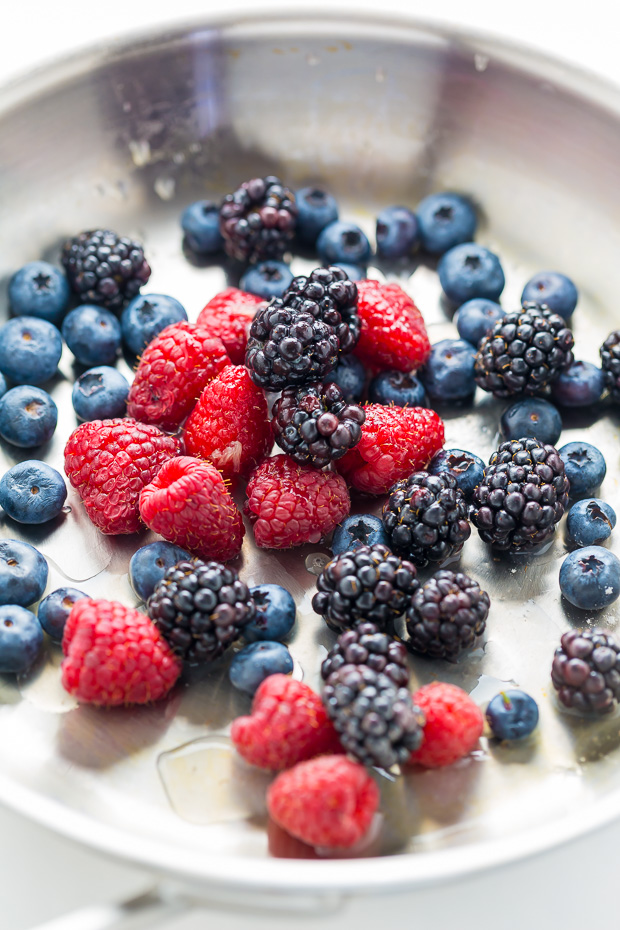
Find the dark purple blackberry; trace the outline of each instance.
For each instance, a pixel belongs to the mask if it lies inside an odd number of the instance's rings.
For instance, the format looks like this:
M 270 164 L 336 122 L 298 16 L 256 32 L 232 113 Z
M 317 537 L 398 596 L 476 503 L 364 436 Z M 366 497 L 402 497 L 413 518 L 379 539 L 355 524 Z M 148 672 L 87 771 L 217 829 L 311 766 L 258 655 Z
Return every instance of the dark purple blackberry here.
M 321 615 L 329 627 L 337 632 L 354 627 L 358 623 L 364 621 L 373 622 L 381 631 L 392 620 L 404 613 L 419 585 L 416 576 L 416 568 L 412 563 L 402 560 L 381 543 L 347 551 L 332 559 L 317 578 L 318 593 L 313 596 L 312 605 L 315 612 Z
M 472 646 L 485 630 L 490 604 L 489 595 L 482 590 L 477 582 L 464 573 L 457 573 L 442 569 L 418 589 L 407 612 L 407 627 L 410 639 L 409 646 L 413 651 L 433 657 L 455 660 L 462 651 Z
M 447 472 L 440 475 L 432 475 L 426 471 L 418 471 L 393 485 L 383 509 L 383 524 L 394 552 L 413 561 L 420 566 L 425 566 L 432 562 L 441 562 L 459 553 L 471 533 L 464 496 L 453 475 Z
M 225 196 L 220 207 L 220 231 L 224 241 L 224 249 L 229 256 L 243 263 L 254 263 L 269 259 L 280 259 L 294 238 L 298 212 L 294 194 L 275 176 L 247 180 L 234 192 Z
M 334 383 L 327 384 L 317 383 L 308 386 L 286 388 L 273 406 L 272 419 L 275 441 L 292 459 L 301 464 L 309 464 L 321 468 L 342 457 L 359 442 L 365 414 L 360 406 L 347 404 L 339 387 Z
M 620 404 L 620 330 L 615 330 L 610 333 L 600 348 L 601 365 L 604 375 L 605 386 L 609 391 L 613 401 Z
M 367 665 L 345 665 L 330 675 L 323 689 L 323 702 L 338 734 L 343 747 L 363 764 L 388 769 L 397 764 L 403 764 L 407 762 L 411 753 L 420 746 L 423 737 L 424 715 L 415 705 L 407 688 L 396 686 L 386 674 L 375 671 Z
M 602 714 L 610 712 L 620 699 L 620 645 L 612 635 L 598 628 L 579 630 L 571 630 L 561 636 L 561 645 L 555 650 L 551 675 L 553 684 L 558 693 L 559 700 L 567 707 L 583 712 Z
M 521 439 L 502 443 L 492 455 L 481 482 L 475 490 L 470 518 L 478 530 L 481 539 L 497 548 L 518 552 L 531 551 L 551 538 L 568 504 L 569 483 L 560 454 L 554 447 L 533 439 Z
M 357 311 L 358 292 L 356 284 L 349 279 L 345 271 L 339 265 L 316 268 L 309 276 L 300 275 L 295 277 L 285 292 L 287 306 L 305 309 L 306 303 L 310 301 L 319 305 L 322 320 L 329 325 L 334 327 L 339 340 L 341 354 L 348 354 L 354 349 L 359 339 L 361 327 L 361 321 Z
M 61 257 L 71 287 L 83 303 L 95 303 L 115 312 L 122 309 L 127 301 L 136 296 L 149 279 L 151 270 L 144 256 L 143 246 L 138 242 L 108 230 L 97 230 L 84 232 L 65 242 Z
M 563 317 L 550 311 L 546 306 L 527 302 L 522 309 L 508 313 L 495 324 L 490 332 L 481 342 L 475 357 L 474 370 L 475 381 L 484 390 L 492 393 L 497 397 L 508 397 L 518 394 L 536 394 L 541 392 L 558 377 L 561 372 L 573 362 L 573 352 L 574 338 Z
M 210 662 L 219 657 L 232 642 L 239 638 L 244 627 L 255 618 L 255 604 L 245 583 L 240 580 L 235 570 L 215 561 L 206 562 L 195 558 L 181 561 L 167 570 L 163 578 L 156 586 L 147 603 L 148 615 L 175 653 L 190 664 Z
M 346 665 L 362 665 L 384 674 L 398 687 L 407 687 L 410 675 L 407 659 L 407 649 L 401 642 L 381 631 L 375 624 L 367 622 L 358 624 L 354 629 L 346 630 L 340 634 L 336 642 L 321 665 L 321 676 L 326 682 L 331 675 Z

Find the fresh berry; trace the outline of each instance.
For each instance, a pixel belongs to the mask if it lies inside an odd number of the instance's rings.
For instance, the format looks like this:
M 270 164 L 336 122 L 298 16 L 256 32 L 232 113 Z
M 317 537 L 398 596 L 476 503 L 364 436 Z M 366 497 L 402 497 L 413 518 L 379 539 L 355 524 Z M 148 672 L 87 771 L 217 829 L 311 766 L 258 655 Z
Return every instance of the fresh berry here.
M 323 264 L 328 265 L 338 262 L 366 265 L 371 255 L 371 246 L 366 236 L 360 228 L 353 223 L 337 220 L 324 227 L 316 240 L 316 249 L 319 257 Z
M 349 515 L 342 523 L 337 526 L 332 537 L 331 550 L 334 555 L 339 555 L 346 551 L 357 549 L 363 546 L 373 546 L 377 544 L 388 546 L 389 541 L 384 529 L 382 520 L 377 516 L 370 514 Z
M 136 550 L 129 561 L 129 579 L 131 586 L 136 594 L 142 601 L 146 602 L 153 592 L 155 587 L 163 578 L 167 570 L 179 562 L 192 559 L 190 553 L 175 545 L 164 541 L 158 541 L 146 545 Z
M 266 461 L 253 472 L 248 483 L 245 511 L 252 522 L 256 544 L 262 548 L 288 548 L 309 543 L 317 543 L 335 528 L 350 511 L 350 501 L 345 482 L 340 476 L 296 463 L 286 455 L 276 455 Z
M 441 570 L 423 584 L 415 593 L 407 612 L 407 628 L 409 635 L 409 646 L 413 651 L 430 657 L 454 660 L 465 650 L 476 644 L 484 632 L 490 605 L 489 595 L 482 590 L 477 582 L 464 573 Z
M 269 259 L 280 259 L 291 243 L 295 233 L 297 217 L 297 208 L 294 194 L 284 186 L 277 177 L 268 176 L 264 178 L 255 178 L 245 182 L 234 192 L 225 196 L 220 207 L 220 229 L 224 242 L 224 249 L 229 256 L 243 263 L 253 263 Z
M 560 568 L 559 583 L 562 594 L 571 604 L 583 610 L 600 609 L 608 606 L 616 600 L 620 594 L 620 561 L 612 552 L 601 546 L 592 545 L 580 548 L 567 555 Z
M 455 479 L 467 502 L 471 500 L 474 490 L 482 482 L 485 465 L 483 460 L 475 454 L 459 449 L 445 449 L 436 453 L 431 460 L 427 470 L 432 475 L 442 475 L 449 472 Z
M 8 289 L 9 302 L 13 316 L 28 316 L 43 319 L 55 325 L 59 324 L 68 306 L 70 290 L 66 276 L 59 269 L 45 261 L 32 261 L 20 268 L 10 279 Z
M 578 291 L 572 280 L 565 275 L 558 272 L 547 271 L 536 274 L 528 281 L 523 290 L 521 297 L 522 303 L 531 302 L 546 305 L 552 312 L 560 315 L 565 319 L 569 319 L 574 312 L 578 299 Z
M 519 689 L 509 689 L 499 693 L 489 703 L 485 712 L 485 716 L 494 737 L 501 740 L 512 740 L 525 738 L 531 734 L 537 726 L 539 718 L 539 712 L 537 704 L 531 696 Z
M 580 546 L 586 546 L 599 545 L 610 536 L 612 530 L 616 524 L 616 513 L 608 503 L 596 498 L 588 498 L 579 501 L 572 506 L 567 514 L 566 529 L 568 538 Z
M 178 456 L 165 462 L 151 481 L 141 490 L 139 500 L 140 515 L 145 525 L 168 541 L 189 551 L 204 559 L 218 559 L 227 561 L 239 555 L 245 530 L 241 516 L 227 488 L 221 473 L 213 465 L 188 456 Z
M 134 240 L 120 236 L 109 230 L 86 231 L 67 241 L 64 245 L 61 258 L 71 287 L 82 302 L 100 304 L 113 311 L 121 310 L 125 302 L 135 296 L 150 277 L 151 270 L 145 258 L 142 245 Z
M 358 313 L 361 320 L 361 332 L 355 353 L 364 364 L 381 369 L 396 370 L 408 373 L 424 364 L 430 352 L 430 344 L 422 316 L 412 299 L 395 283 L 383 284 L 373 280 L 358 281 Z
M 459 244 L 469 242 L 473 239 L 477 224 L 476 212 L 471 202 L 461 195 L 451 192 L 442 192 L 430 195 L 419 203 L 416 209 L 422 246 L 428 252 L 435 255 L 440 255 Z
M 589 362 L 574 361 L 569 367 L 562 371 L 551 387 L 551 392 L 554 402 L 566 407 L 578 407 L 589 406 L 598 402 L 605 388 L 605 375 L 602 369 Z
M 202 325 L 180 322 L 166 327 L 149 344 L 142 355 L 129 394 L 127 408 L 128 415 L 142 422 L 159 426 L 163 429 L 175 430 L 190 412 L 206 384 L 225 367 L 230 364 L 230 360 L 220 339 L 210 335 L 209 329 Z
M 212 337 L 220 337 L 233 364 L 244 364 L 249 330 L 258 306 L 263 303 L 262 299 L 253 294 L 249 294 L 234 287 L 229 287 L 212 298 L 205 306 L 198 316 L 198 324 L 207 329 Z
M 62 646 L 65 656 L 61 670 L 63 687 L 81 702 L 104 706 L 150 703 L 164 697 L 175 684 L 180 674 L 181 666 L 164 640 L 148 617 L 131 607 L 105 600 L 82 599 L 76 602 L 68 617 L 63 634 Z
M 296 191 L 296 201 L 298 209 L 297 230 L 297 236 L 301 244 L 305 246 L 314 246 L 319 235 L 324 228 L 338 219 L 338 206 L 334 197 L 324 190 L 314 187 L 307 187 Z
M 288 635 L 294 624 L 296 616 L 296 607 L 294 599 L 288 590 L 277 584 L 262 584 L 250 588 L 250 593 L 255 602 L 256 610 L 254 619 L 244 628 L 243 635 L 246 642 L 252 642 L 264 640 L 275 641 L 281 641 Z
M 120 319 L 123 344 L 127 350 L 139 357 L 146 347 L 163 329 L 175 323 L 186 322 L 188 318 L 185 309 L 179 301 L 167 295 L 150 293 L 146 295 L 141 294 L 132 299 L 123 310 Z
M 480 342 L 493 326 L 497 322 L 504 317 L 505 312 L 498 303 L 484 298 L 473 298 L 460 306 L 455 315 L 453 321 L 456 325 L 460 337 L 477 348 Z
M 42 554 L 30 544 L 14 539 L 1 539 L 0 544 L 0 605 L 16 605 L 27 607 L 39 600 L 43 593 L 47 584 L 48 574 L 48 564 Z
M 41 626 L 54 642 L 61 643 L 65 626 L 72 607 L 79 600 L 90 596 L 78 589 L 71 587 L 63 587 L 55 590 L 42 599 L 38 607 L 37 616 Z
M 403 644 L 379 629 L 374 623 L 362 622 L 352 629 L 342 632 L 321 665 L 321 676 L 324 682 L 328 681 L 333 673 L 337 672 L 344 666 L 367 666 L 375 672 L 385 674 L 396 687 L 407 687 L 410 676 L 407 658 L 407 649 Z
M 560 457 L 563 462 L 567 477 L 570 483 L 570 495 L 573 499 L 586 496 L 591 496 L 598 490 L 606 475 L 606 462 L 601 451 L 590 443 L 575 441 L 566 444 L 558 450 Z
M 353 354 L 339 357 L 336 367 L 323 378 L 323 384 L 335 383 L 340 389 L 346 402 L 351 403 L 359 402 L 362 398 L 366 379 L 366 374 L 362 364 Z
M 308 276 L 299 275 L 294 278 L 285 295 L 285 305 L 305 312 L 309 312 L 325 323 L 334 328 L 342 355 L 350 353 L 358 342 L 361 324 L 357 311 L 358 290 L 356 284 L 349 280 L 341 267 L 337 266 L 315 268 Z
M 613 710 L 620 699 L 620 645 L 612 634 L 597 628 L 575 629 L 563 634 L 554 655 L 551 675 L 553 685 L 562 704 L 581 713 L 586 712 L 604 714 Z
M 113 365 L 121 347 L 121 327 L 117 317 L 103 307 L 85 304 L 70 311 L 62 323 L 62 335 L 68 347 L 79 363 L 88 367 L 99 365 Z
M 229 679 L 234 687 L 249 694 L 254 694 L 261 683 L 268 677 L 274 674 L 289 675 L 293 670 L 293 660 L 287 647 L 280 642 L 265 640 L 251 643 L 240 650 L 233 658 L 229 668 Z
M 437 270 L 442 288 L 447 297 L 454 303 L 460 305 L 474 298 L 485 298 L 492 301 L 497 301 L 503 290 L 505 283 L 505 277 L 499 258 L 488 249 L 473 242 L 466 242 L 454 247 L 444 254 L 439 262 Z
M 442 447 L 444 439 L 444 423 L 434 411 L 423 408 L 393 407 L 371 404 L 364 407 L 366 419 L 362 427 L 362 437 L 358 445 L 337 462 L 337 468 L 351 486 L 364 493 L 379 495 L 387 493 L 392 485 L 415 471 L 426 467 L 434 454 Z
M 620 330 L 613 330 L 605 340 L 600 348 L 601 366 L 604 375 L 605 385 L 608 390 L 613 401 L 620 402 Z
M 378 215 L 376 222 L 376 241 L 377 253 L 380 258 L 391 260 L 409 257 L 418 245 L 420 238 L 418 221 L 414 213 L 406 207 L 400 206 L 394 206 L 383 209 Z
M 281 297 L 290 285 L 294 277 L 289 265 L 283 262 L 274 260 L 268 260 L 257 264 L 248 269 L 241 278 L 239 283 L 242 290 L 255 295 L 264 300 L 270 300 L 275 297 Z
M 381 372 L 372 379 L 369 385 L 368 393 L 369 401 L 374 404 L 416 407 L 423 407 L 427 405 L 425 387 L 416 376 L 400 371 L 390 370 Z
M 181 215 L 180 222 L 186 244 L 194 252 L 199 255 L 213 255 L 223 248 L 223 241 L 219 226 L 219 208 L 217 204 L 207 200 L 199 200 L 187 206 Z
M 556 445 L 562 430 L 562 418 L 556 407 L 544 399 L 536 397 L 529 397 L 517 401 L 503 411 L 500 420 L 500 433 L 505 440 L 528 438 L 533 438 L 550 445 Z
M 438 402 L 457 403 L 470 400 L 476 390 L 476 383 L 474 379 L 474 366 L 475 348 L 469 343 L 461 339 L 444 339 L 432 345 L 430 353 L 420 373 L 420 378 L 429 396 Z
M 37 617 L 30 611 L 21 606 L 11 604 L 0 607 L 0 673 L 20 674 L 28 670 L 34 663 L 42 652 L 43 646 L 43 632 Z
M 48 522 L 58 516 L 61 512 L 67 496 L 67 489 L 63 478 L 58 471 L 41 460 L 27 460 L 16 464 L 5 473 L 0 481 L 0 504 L 7 516 L 22 524 L 39 524 Z
M 62 352 L 62 341 L 58 328 L 45 320 L 27 316 L 20 316 L 9 321 L 0 327 L 0 370 L 8 379 L 17 384 L 38 385 L 51 379 L 56 373 Z
M 86 370 L 74 383 L 72 390 L 72 402 L 73 408 L 78 418 L 83 421 L 110 419 L 124 416 L 130 387 L 126 378 L 115 368 L 103 365 Z
M 22 385 L 6 392 L 0 399 L 0 436 L 9 443 L 22 448 L 33 448 L 48 442 L 54 434 L 57 425 L 58 411 L 55 403 L 49 394 L 40 388 Z
M 151 482 L 163 464 L 178 452 L 178 440 L 164 434 L 156 427 L 140 423 L 130 418 L 85 422 L 71 434 L 65 448 L 65 473 L 84 503 L 89 518 L 105 534 L 125 534 L 138 532 L 142 525 L 139 513 L 139 496 L 142 489 Z
M 414 693 L 413 699 L 425 717 L 424 736 L 421 747 L 412 754 L 409 760 L 411 764 L 418 764 L 428 768 L 435 768 L 450 765 L 467 755 L 475 748 L 483 731 L 484 719 L 481 711 L 468 694 L 460 688 L 452 684 L 436 681 L 422 687 Z
M 7 393 L 8 387 L 5 377 L 0 372 L 0 399 Z M 348 360 L 352 360 L 352 357 L 349 357 Z
M 367 270 L 366 266 L 356 264 L 352 264 L 348 262 L 336 261 L 338 262 L 334 262 L 334 266 L 340 268 L 347 276 L 350 280 L 356 282 L 365 279 L 367 276 Z

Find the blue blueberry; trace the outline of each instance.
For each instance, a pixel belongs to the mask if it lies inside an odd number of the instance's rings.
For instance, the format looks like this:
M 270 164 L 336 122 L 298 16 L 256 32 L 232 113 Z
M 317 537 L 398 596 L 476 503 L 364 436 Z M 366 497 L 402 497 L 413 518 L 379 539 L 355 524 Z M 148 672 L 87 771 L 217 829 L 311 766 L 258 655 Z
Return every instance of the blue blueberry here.
M 68 347 L 80 364 L 87 366 L 113 364 L 121 348 L 121 327 L 117 318 L 107 309 L 94 305 L 84 304 L 69 312 L 62 324 L 62 335 Z
M 448 473 L 452 474 L 466 499 L 470 499 L 475 489 L 482 481 L 485 465 L 484 461 L 475 454 L 459 449 L 446 449 L 440 451 L 432 458 L 428 468 L 430 474 L 437 475 Z
M 342 262 L 365 266 L 370 258 L 371 254 L 371 246 L 363 231 L 357 226 L 349 222 L 337 221 L 325 227 L 318 237 L 316 246 L 319 257 L 324 265 Z
M 418 374 L 428 394 L 434 399 L 447 402 L 460 402 L 471 398 L 475 391 L 476 385 L 474 378 L 474 358 L 477 350 L 469 343 L 459 339 L 444 339 L 434 344 L 424 367 Z
M 418 222 L 414 213 L 406 207 L 400 206 L 391 206 L 380 212 L 376 221 L 376 244 L 378 257 L 389 259 L 397 259 L 410 256 L 419 243 L 420 238 Z
M 485 298 L 492 301 L 497 301 L 503 291 L 505 279 L 499 258 L 489 250 L 471 241 L 454 247 L 444 254 L 438 263 L 438 272 L 441 285 L 448 298 L 455 303 L 460 305 L 474 298 Z
M 492 326 L 506 314 L 498 303 L 484 298 L 474 298 L 461 305 L 454 316 L 454 322 L 461 338 L 477 347 Z
M 12 604 L 0 607 L 0 673 L 20 674 L 28 670 L 34 663 L 42 651 L 43 647 L 43 632 L 37 617 L 30 611 L 21 606 Z
M 84 421 L 121 417 L 125 415 L 127 398 L 129 391 L 129 384 L 127 380 L 117 369 L 106 366 L 99 366 L 90 369 L 82 374 L 74 383 L 72 391 L 72 399 L 73 407 L 78 418 Z
M 223 241 L 219 227 L 219 208 L 217 204 L 207 200 L 200 200 L 189 205 L 183 212 L 181 216 L 181 225 L 187 244 L 191 250 L 200 255 L 214 254 L 222 249 Z
M 358 281 L 366 279 L 367 275 L 367 269 L 364 267 L 344 262 L 335 262 L 334 265 L 342 269 L 351 281 Z
M 25 265 L 14 274 L 10 280 L 8 290 L 9 302 L 14 316 L 29 316 L 45 320 L 56 325 L 60 322 L 69 302 L 70 288 L 65 274 L 59 269 L 44 261 L 34 261 Z
M 67 496 L 67 490 L 64 479 L 58 471 L 40 460 L 26 460 L 15 465 L 6 472 L 0 481 L 0 506 L 11 519 L 24 524 L 39 524 L 47 522 L 58 516 L 61 512 Z
M 58 415 L 56 404 L 48 393 L 37 387 L 24 385 L 10 389 L 0 400 L 0 437 L 18 447 L 31 448 L 41 445 L 50 440 L 56 428 Z
M 257 264 L 249 268 L 241 278 L 239 284 L 240 289 L 268 300 L 282 296 L 293 280 L 294 276 L 289 266 L 282 261 L 269 260 Z
M 166 327 L 171 324 L 188 320 L 186 311 L 180 302 L 174 298 L 164 294 L 140 294 L 131 300 L 121 314 L 121 329 L 123 343 L 128 351 L 136 355 L 140 355 L 148 343 Z
M 430 195 L 420 202 L 416 210 L 422 246 L 428 252 L 435 255 L 441 255 L 455 246 L 473 239 L 477 224 L 476 212 L 472 204 L 467 198 L 453 192 L 443 192 Z
M 289 651 L 285 645 L 279 642 L 259 641 L 247 645 L 236 654 L 232 660 L 229 670 L 229 678 L 234 687 L 249 694 L 253 694 L 262 682 L 272 674 L 290 674 L 293 670 L 293 661 Z
M 525 286 L 521 297 L 522 303 L 533 301 L 539 305 L 545 304 L 549 309 L 567 319 L 571 317 L 575 309 L 578 298 L 578 292 L 574 283 L 566 275 L 556 272 L 547 271 L 538 273 L 529 280 Z
M 566 444 L 558 450 L 561 458 L 564 463 L 566 475 L 570 483 L 570 497 L 575 498 L 593 495 L 601 484 L 606 474 L 606 465 L 605 460 L 600 450 L 587 442 L 575 441 Z
M 562 431 L 562 418 L 557 409 L 549 402 L 540 398 L 532 397 L 519 400 L 504 410 L 500 420 L 500 431 L 505 440 L 509 440 L 525 438 L 533 438 L 547 444 L 555 445 Z
M 390 543 L 385 531 L 381 518 L 371 514 L 360 514 L 349 516 L 335 528 L 332 539 L 331 550 L 335 556 L 346 551 L 368 545 L 382 544 L 389 547 Z
M 600 399 L 605 386 L 605 380 L 603 371 L 591 362 L 575 361 L 557 377 L 551 386 L 552 397 L 556 402 L 566 407 L 579 407 L 592 405 Z
M 568 538 L 581 546 L 599 545 L 610 536 L 612 530 L 616 524 L 616 513 L 608 503 L 596 498 L 588 498 L 575 503 L 568 512 L 566 526 Z
M 426 406 L 426 396 L 424 387 L 420 380 L 412 374 L 389 370 L 380 373 L 370 381 L 368 396 L 370 402 L 385 405 L 408 406 L 413 407 Z
M 338 206 L 334 197 L 324 190 L 314 187 L 305 187 L 296 192 L 296 200 L 298 211 L 296 232 L 300 242 L 307 246 L 313 246 L 322 230 L 327 226 L 338 220 Z
M 0 605 L 12 604 L 27 607 L 40 599 L 46 587 L 48 574 L 48 566 L 46 560 L 39 551 L 29 544 L 15 539 L 2 539 L 0 543 Z
M 347 403 L 361 400 L 366 382 L 366 373 L 362 364 L 353 354 L 340 357 L 334 370 L 323 379 L 324 383 L 336 383 L 340 388 Z
M 570 603 L 582 610 L 601 609 L 608 606 L 616 600 L 620 594 L 620 560 L 608 549 L 598 546 L 588 546 L 574 551 L 565 558 L 560 569 L 559 580 L 561 592 Z
M 64 587 L 55 590 L 40 601 L 37 614 L 40 625 L 55 643 L 61 642 L 66 621 L 73 606 L 78 600 L 90 597 L 85 593 L 72 587 Z
M 21 316 L 11 320 L 0 327 L 0 371 L 10 380 L 17 384 L 29 384 L 38 385 L 50 379 L 55 375 L 62 352 L 62 340 L 59 330 L 52 324 L 45 320 L 27 316 Z
M 486 718 L 494 737 L 501 740 L 512 740 L 524 738 L 530 735 L 537 726 L 539 718 L 539 712 L 537 704 L 531 696 L 519 689 L 509 689 L 498 694 L 489 702 L 486 712 Z
M 8 386 L 6 380 L 2 374 L 0 372 L 0 398 L 2 398 L 7 391 L 8 390 Z
M 181 560 L 191 560 L 191 555 L 183 549 L 169 542 L 158 541 L 139 548 L 132 556 L 129 563 L 129 581 L 135 593 L 142 601 L 146 602 L 152 593 L 157 583 L 162 580 L 166 571 Z
M 296 614 L 296 607 L 294 599 L 288 590 L 277 584 L 262 584 L 249 589 L 256 605 L 256 616 L 254 620 L 243 628 L 243 637 L 248 643 L 261 640 L 280 641 L 286 637 L 294 625 Z

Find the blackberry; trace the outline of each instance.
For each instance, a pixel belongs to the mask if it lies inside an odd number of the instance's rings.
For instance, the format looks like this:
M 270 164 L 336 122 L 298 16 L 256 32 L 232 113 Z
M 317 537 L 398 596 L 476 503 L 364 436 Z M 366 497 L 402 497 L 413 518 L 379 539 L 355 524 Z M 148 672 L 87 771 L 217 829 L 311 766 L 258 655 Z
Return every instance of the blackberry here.
M 345 552 L 331 560 L 317 579 L 318 592 L 313 596 L 312 605 L 315 612 L 321 615 L 329 627 L 337 632 L 354 627 L 358 622 L 367 621 L 374 623 L 380 630 L 384 630 L 388 622 L 395 619 L 405 612 L 418 586 L 415 565 L 396 556 L 385 545 L 377 544 L 373 546 L 364 546 Z
M 482 590 L 477 582 L 464 573 L 440 570 L 415 593 L 407 613 L 407 629 L 410 637 L 409 646 L 413 651 L 433 657 L 455 660 L 462 651 L 472 646 L 485 630 L 490 603 L 489 595 Z
M 308 464 L 321 468 L 342 457 L 359 442 L 365 414 L 360 406 L 346 404 L 340 389 L 334 382 L 326 385 L 317 383 L 302 387 L 287 387 L 274 405 L 272 412 L 275 441 L 295 461 L 303 465 Z
M 554 447 L 533 439 L 520 439 L 502 443 L 492 455 L 481 482 L 475 490 L 470 518 L 478 530 L 481 539 L 497 548 L 519 552 L 531 551 L 551 538 L 568 504 L 569 483 L 560 454 Z
M 71 287 L 83 304 L 92 303 L 99 304 L 113 311 L 120 311 L 128 300 L 136 296 L 142 287 L 149 279 L 151 270 L 145 258 L 143 247 L 140 243 L 127 237 L 121 237 L 111 230 L 93 230 L 83 232 L 64 243 L 61 258 Z
M 620 404 L 620 330 L 615 330 L 610 333 L 600 348 L 601 365 L 604 375 L 605 386 L 609 391 L 613 401 Z
M 281 259 L 295 234 L 298 211 L 294 194 L 275 176 L 247 180 L 234 192 L 225 196 L 220 207 L 219 216 L 220 231 L 223 238 L 225 251 L 231 257 L 243 263 L 254 263 L 268 259 Z
M 147 603 L 148 615 L 175 653 L 190 664 L 209 662 L 219 657 L 229 645 L 239 637 L 244 627 L 254 619 L 256 611 L 255 604 L 246 585 L 239 579 L 236 571 L 216 561 L 205 562 L 195 558 L 181 561 L 167 570 L 163 578 L 156 586 Z
M 540 393 L 560 375 L 573 361 L 574 338 L 563 317 L 550 311 L 545 305 L 530 303 L 525 303 L 522 309 L 508 313 L 497 322 L 481 342 L 475 358 L 474 373 L 476 383 L 484 390 L 492 393 L 497 397 L 508 397 L 519 393 L 533 394 Z
M 378 673 L 383 673 L 398 687 L 407 687 L 410 676 L 407 660 L 407 649 L 402 643 L 382 631 L 373 623 L 366 622 L 359 624 L 353 629 L 342 632 L 320 667 L 323 681 L 328 681 L 330 676 L 346 665 L 353 666 L 365 666 Z
M 620 699 L 620 645 L 612 635 L 598 628 L 579 630 L 572 630 L 564 634 L 554 655 L 551 676 L 560 701 L 567 707 L 583 712 L 603 714 L 611 711 Z
M 427 471 L 418 471 L 393 485 L 383 509 L 383 524 L 394 552 L 411 560 L 419 566 L 425 566 L 432 562 L 441 562 L 459 553 L 472 532 L 467 517 L 467 504 L 454 476 L 448 472 L 433 476 Z
M 304 309 L 308 301 L 319 304 L 321 320 L 335 328 L 339 341 L 341 354 L 348 354 L 354 349 L 358 341 L 361 329 L 361 321 L 357 311 L 358 292 L 356 284 L 349 279 L 344 269 L 338 266 L 316 268 L 309 276 L 300 275 L 295 277 L 285 292 L 288 306 Z

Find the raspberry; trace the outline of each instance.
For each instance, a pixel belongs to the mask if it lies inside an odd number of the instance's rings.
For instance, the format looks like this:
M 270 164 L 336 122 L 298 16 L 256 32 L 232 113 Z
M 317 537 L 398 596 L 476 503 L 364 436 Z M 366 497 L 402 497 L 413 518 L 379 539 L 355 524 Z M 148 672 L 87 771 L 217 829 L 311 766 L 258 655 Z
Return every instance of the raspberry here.
M 231 737 L 238 752 L 249 763 L 263 769 L 279 771 L 320 754 L 331 752 L 342 752 L 336 732 L 329 720 L 321 699 L 309 686 L 282 674 L 274 674 L 264 680 L 255 693 L 250 716 L 237 717 L 232 724 Z
M 239 554 L 245 532 L 242 517 L 226 487 L 220 472 L 212 465 L 187 456 L 180 456 L 171 459 L 162 467 L 152 482 L 142 490 L 139 500 L 140 514 L 145 524 L 165 539 L 206 559 L 230 560 Z
M 342 756 L 324 756 L 304 762 L 278 776 L 269 788 L 267 795 L 267 807 L 271 818 L 290 834 L 313 846 L 332 848 L 348 848 L 360 841 L 369 830 L 379 804 L 379 789 L 363 766 Z
M 231 286 L 218 294 L 208 302 L 198 316 L 197 323 L 207 329 L 211 336 L 221 339 L 233 364 L 244 364 L 249 329 L 256 310 L 260 304 L 264 302 L 262 298 Z
M 385 494 L 395 482 L 408 477 L 413 472 L 426 468 L 432 456 L 444 445 L 444 424 L 438 414 L 426 408 L 388 407 L 376 404 L 369 404 L 364 407 L 366 418 L 362 428 L 362 437 L 357 446 L 336 463 L 337 469 L 352 487 L 365 493 L 377 495 Z
M 465 691 L 454 685 L 442 682 L 433 682 L 420 688 L 413 696 L 413 701 L 425 715 L 424 737 L 421 747 L 411 754 L 409 762 L 431 768 L 450 765 L 466 755 L 475 747 L 483 731 L 484 718 L 480 709 Z
M 247 499 L 244 510 L 252 520 L 255 540 L 258 546 L 264 548 L 287 548 L 308 543 L 317 543 L 332 530 L 350 511 L 350 501 L 345 482 L 340 476 L 297 464 L 286 455 L 276 455 L 259 466 L 252 474 L 247 486 Z
M 381 369 L 409 372 L 422 366 L 430 353 L 430 344 L 422 315 L 411 298 L 395 283 L 383 284 L 373 280 L 357 281 L 358 295 L 358 313 L 361 320 L 361 333 L 354 354 L 369 366 Z
M 181 665 L 148 617 L 136 610 L 113 601 L 85 599 L 75 601 L 64 628 L 62 647 L 66 657 L 62 664 L 62 683 L 65 689 L 80 701 L 105 706 L 146 703 L 160 699 L 171 689 L 179 677 Z
M 188 453 L 209 460 L 228 478 L 248 473 L 269 454 L 273 444 L 273 436 L 268 414 L 268 407 L 262 390 L 254 384 L 244 366 L 228 366 L 205 387 L 185 426 L 184 437 L 185 448 Z
M 207 328 L 183 321 L 166 327 L 149 343 L 141 357 L 128 397 L 127 406 L 128 415 L 147 423 L 152 423 L 164 429 L 175 430 L 189 413 L 206 384 L 231 362 L 220 339 L 212 336 Z
M 65 473 L 84 503 L 89 518 L 104 533 L 113 535 L 136 533 L 142 528 L 139 512 L 139 495 L 143 488 L 152 481 L 165 461 L 178 454 L 178 440 L 161 432 L 157 427 L 143 424 L 129 417 L 105 420 L 95 420 L 81 424 L 70 436 L 65 448 Z

